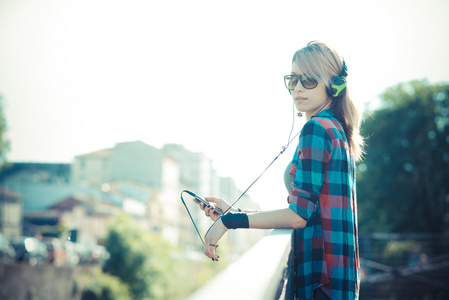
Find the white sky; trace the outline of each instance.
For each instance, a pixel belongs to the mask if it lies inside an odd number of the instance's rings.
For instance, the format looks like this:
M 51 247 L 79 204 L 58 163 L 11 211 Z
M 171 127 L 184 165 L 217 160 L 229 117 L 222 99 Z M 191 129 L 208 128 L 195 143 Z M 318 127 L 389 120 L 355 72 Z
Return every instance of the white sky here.
M 220 175 L 233 177 L 241 189 L 245 189 L 265 168 L 287 142 L 292 122 L 292 103 L 281 77 L 289 73 L 292 54 L 311 40 L 322 40 L 334 47 L 345 59 L 348 66 L 348 89 L 361 108 L 370 103 L 376 103 L 377 95 L 398 82 L 427 78 L 432 82 L 449 81 L 449 1 L 442 0 L 372 1 L 271 1 L 258 0 L 206 1 L 120 1 L 100 0 L 74 1 L 0 0 L 0 91 L 9 128 L 8 137 L 11 141 L 9 161 L 71 162 L 74 156 L 114 146 L 118 142 L 141 140 L 156 147 L 169 143 L 184 144 L 188 150 L 203 152 L 214 161 L 215 168 Z M 254 200 L 267 208 L 286 206 L 286 193 L 283 186 L 283 171 L 293 154 L 295 142 L 250 192 Z M 302 123 L 297 121 L 295 134 Z

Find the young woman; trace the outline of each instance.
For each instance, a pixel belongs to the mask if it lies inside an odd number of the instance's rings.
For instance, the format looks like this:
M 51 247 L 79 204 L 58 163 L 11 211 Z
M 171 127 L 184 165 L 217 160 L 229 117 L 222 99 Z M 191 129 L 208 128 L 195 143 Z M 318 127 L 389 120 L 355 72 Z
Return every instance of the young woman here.
M 291 74 L 284 77 L 285 84 L 291 95 L 297 110 L 305 114 L 307 121 L 301 131 L 297 148 L 291 163 L 286 170 L 284 178 L 288 192 L 288 208 L 271 211 L 250 213 L 232 208 L 223 216 L 214 213 L 213 209 L 200 204 L 201 208 L 216 222 L 205 237 L 205 255 L 215 260 L 219 258 L 215 252 L 216 245 L 228 229 L 247 228 L 269 229 L 278 228 L 296 228 L 297 247 L 296 292 L 295 299 L 358 299 L 359 269 L 355 178 L 355 162 L 361 158 L 363 151 L 363 142 L 359 133 L 360 115 L 348 94 L 346 84 L 347 69 L 344 60 L 333 50 L 322 42 L 310 42 L 307 46 L 297 51 L 293 57 Z M 204 198 L 224 211 L 230 207 L 229 203 L 222 199 L 213 197 Z

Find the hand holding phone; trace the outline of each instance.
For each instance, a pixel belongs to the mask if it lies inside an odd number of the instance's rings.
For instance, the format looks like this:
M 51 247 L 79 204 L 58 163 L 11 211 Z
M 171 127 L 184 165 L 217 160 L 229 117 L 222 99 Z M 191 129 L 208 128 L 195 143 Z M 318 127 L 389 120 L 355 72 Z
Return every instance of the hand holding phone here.
M 221 214 L 222 214 L 222 210 L 220 208 L 216 207 L 211 203 L 207 201 L 200 196 L 192 192 L 186 190 L 186 192 L 192 196 L 198 201 L 199 201 L 205 205 L 207 207 L 213 207 L 214 209 L 214 213 Z

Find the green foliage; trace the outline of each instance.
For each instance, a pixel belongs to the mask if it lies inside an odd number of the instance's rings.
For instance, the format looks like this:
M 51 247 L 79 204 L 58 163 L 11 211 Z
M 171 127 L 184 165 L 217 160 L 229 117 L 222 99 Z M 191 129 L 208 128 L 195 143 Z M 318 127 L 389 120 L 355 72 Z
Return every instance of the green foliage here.
M 383 258 L 388 261 L 390 266 L 403 266 L 409 263 L 411 249 L 413 249 L 419 246 L 419 244 L 417 241 L 409 240 L 405 240 L 397 241 L 393 240 L 388 242 L 383 252 Z
M 8 140 L 5 137 L 7 129 L 7 124 L 3 109 L 3 97 L 0 93 L 0 170 L 2 167 L 6 162 L 6 155 L 10 148 L 10 144 Z
M 198 261 L 186 259 L 186 251 L 180 247 L 176 247 L 170 244 L 157 234 L 145 231 L 138 225 L 132 222 L 128 217 L 121 215 L 114 218 L 110 223 L 109 229 L 105 244 L 110 256 L 104 267 L 104 271 L 117 277 L 128 286 L 134 299 L 183 299 L 208 280 L 226 265 L 226 262 L 214 263 L 205 263 L 205 260 Z
M 84 287 L 81 296 L 81 300 L 130 300 L 132 299 L 128 291 L 128 287 L 124 284 L 116 277 L 103 273 L 99 270 L 94 270 L 92 274 L 88 275 L 84 275 L 79 282 L 80 286 Z
M 366 137 L 367 149 L 366 160 L 358 165 L 358 182 L 357 186 L 359 209 L 360 232 L 449 232 L 449 87 L 448 83 L 431 85 L 426 80 L 399 84 L 386 90 L 382 96 L 383 107 L 371 113 L 371 117 L 367 117 L 361 128 Z
M 106 241 L 105 246 L 110 254 L 110 258 L 106 263 L 104 270 L 109 273 L 120 278 L 125 283 L 129 286 L 131 292 L 136 299 L 142 299 L 146 297 L 152 297 L 157 298 L 159 292 L 157 283 L 162 280 L 163 274 L 163 267 L 162 258 L 158 260 L 158 254 L 169 247 L 160 240 L 152 241 L 149 237 L 138 225 L 133 223 L 126 216 L 118 216 L 111 224 Z M 151 237 L 156 239 L 158 237 Z

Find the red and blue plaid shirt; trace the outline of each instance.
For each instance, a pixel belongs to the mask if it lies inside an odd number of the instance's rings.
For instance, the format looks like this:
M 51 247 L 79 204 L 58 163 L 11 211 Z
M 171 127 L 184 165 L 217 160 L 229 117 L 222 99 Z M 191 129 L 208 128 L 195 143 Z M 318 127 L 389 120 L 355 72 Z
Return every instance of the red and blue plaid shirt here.
M 292 163 L 290 173 L 294 178 L 292 185 L 292 191 L 288 197 L 289 207 L 308 222 L 306 227 L 296 231 L 297 253 L 298 264 L 296 271 L 297 296 L 301 299 L 314 299 L 313 291 L 319 287 L 333 299 L 358 299 L 359 274 L 355 174 L 355 161 L 351 154 L 345 134 L 341 125 L 330 109 L 321 112 L 309 120 L 303 127 Z

